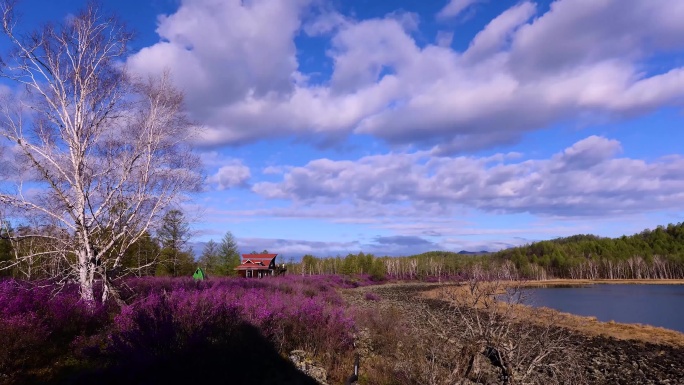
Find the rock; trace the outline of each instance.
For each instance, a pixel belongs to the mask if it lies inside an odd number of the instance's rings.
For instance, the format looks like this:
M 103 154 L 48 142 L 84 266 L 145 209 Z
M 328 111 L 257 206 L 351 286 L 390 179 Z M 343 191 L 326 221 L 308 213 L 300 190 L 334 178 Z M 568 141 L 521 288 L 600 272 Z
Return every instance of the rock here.
M 289 358 L 298 369 L 312 378 L 322 385 L 327 385 L 327 371 L 317 363 L 313 359 L 310 354 L 302 350 L 294 350 L 290 353 Z
M 370 332 L 367 328 L 362 328 L 354 337 L 354 344 L 356 352 L 361 357 L 366 358 L 371 356 L 373 352 L 372 340 Z

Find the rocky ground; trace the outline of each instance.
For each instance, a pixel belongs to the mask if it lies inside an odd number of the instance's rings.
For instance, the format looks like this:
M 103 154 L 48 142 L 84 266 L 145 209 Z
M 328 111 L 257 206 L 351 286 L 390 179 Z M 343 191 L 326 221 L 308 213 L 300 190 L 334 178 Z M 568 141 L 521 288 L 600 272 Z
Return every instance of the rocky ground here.
M 578 332 L 566 331 L 569 335 L 568 343 L 576 353 L 577 367 L 584 370 L 581 382 L 589 384 L 635 384 L 677 384 L 684 385 L 684 347 L 679 347 L 654 344 L 644 341 L 629 341 L 600 336 L 587 336 Z M 420 316 L 427 310 L 446 321 L 446 317 L 453 317 L 445 301 L 426 299 L 420 293 L 436 288 L 434 284 L 390 284 L 379 286 L 365 287 L 345 291 L 342 296 L 355 307 L 390 308 L 398 309 L 402 317 L 406 317 L 413 323 L 422 323 L 425 318 Z M 494 373 L 482 377 L 481 383 L 495 383 L 499 381 Z M 379 301 L 374 297 L 379 296 Z

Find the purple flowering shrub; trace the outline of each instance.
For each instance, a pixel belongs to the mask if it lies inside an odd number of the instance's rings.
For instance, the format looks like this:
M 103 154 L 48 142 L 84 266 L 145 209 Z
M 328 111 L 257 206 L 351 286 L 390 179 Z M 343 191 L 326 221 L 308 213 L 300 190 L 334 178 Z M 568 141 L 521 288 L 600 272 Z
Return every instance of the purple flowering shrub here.
M 12 372 L 18 368 L 31 364 L 31 357 L 35 350 L 41 346 L 49 334 L 47 328 L 39 322 L 35 313 L 28 312 L 22 315 L 17 315 L 0 318 L 0 347 L 0 373 Z
M 153 294 L 121 309 L 120 313 L 115 316 L 113 324 L 107 336 L 105 344 L 105 354 L 120 359 L 138 361 L 153 360 L 196 347 L 199 343 L 208 338 L 211 331 L 217 334 L 224 332 L 229 332 L 230 319 L 225 323 L 221 323 L 228 318 L 222 311 L 224 306 L 210 304 L 198 296 L 185 295 L 184 291 L 180 290 L 165 294 Z
M 290 276 L 263 279 L 213 278 L 203 281 L 181 278 L 131 278 L 122 282 L 121 296 L 128 305 L 119 307 L 112 304 L 88 306 L 81 301 L 77 287 L 68 286 L 56 294 L 52 288 L 31 286 L 25 282 L 10 280 L 0 282 L 0 374 L 21 373 L 71 360 L 81 367 L 109 367 L 113 364 L 135 367 L 148 363 L 154 365 L 211 351 L 237 355 L 245 345 L 245 330 L 253 330 L 280 354 L 296 349 L 302 349 L 322 359 L 323 363 L 332 367 L 340 357 L 351 360 L 355 322 L 337 289 L 357 287 L 374 283 L 366 277 L 324 276 Z
M 23 367 L 39 365 L 68 350 L 71 342 L 80 336 L 96 333 L 108 322 L 107 308 L 103 306 L 86 307 L 80 302 L 76 287 L 67 287 L 55 294 L 52 288 L 29 285 L 28 283 L 12 280 L 2 280 L 0 284 L 0 353 L 0 373 L 12 372 Z
M 335 277 L 297 277 L 291 276 L 257 280 L 235 279 L 216 279 L 199 282 L 182 279 L 141 279 L 128 282 L 135 292 L 146 295 L 124 309 L 115 317 L 106 348 L 108 353 L 131 359 L 141 359 L 171 354 L 196 349 L 201 345 L 209 343 L 220 343 L 230 337 L 233 330 L 243 322 L 253 325 L 281 352 L 287 352 L 293 349 L 304 349 L 313 353 L 345 350 L 351 348 L 354 325 L 352 318 L 346 315 L 340 297 L 333 288 L 341 286 Z

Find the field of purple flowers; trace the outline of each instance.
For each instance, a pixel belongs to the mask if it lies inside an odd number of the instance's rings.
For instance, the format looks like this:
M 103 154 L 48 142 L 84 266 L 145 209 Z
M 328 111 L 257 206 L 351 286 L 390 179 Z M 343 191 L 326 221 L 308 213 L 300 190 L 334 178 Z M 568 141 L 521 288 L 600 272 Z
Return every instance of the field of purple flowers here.
M 184 368 L 193 365 L 246 365 L 255 361 L 264 363 L 269 356 L 272 361 L 294 349 L 302 349 L 320 358 L 327 367 L 336 367 L 339 360 L 351 360 L 355 322 L 336 289 L 371 284 L 367 277 L 351 278 L 340 276 L 288 276 L 256 280 L 234 278 L 212 279 L 197 282 L 182 278 L 142 278 L 126 280 L 122 296 L 127 305 L 121 307 L 109 304 L 86 307 L 80 301 L 75 287 L 66 287 L 61 291 L 13 280 L 0 281 L 0 359 L 0 383 L 72 383 L 109 380 L 114 384 L 118 374 L 127 373 L 126 381 L 158 378 L 159 373 L 143 373 L 145 368 L 156 371 L 182 361 Z M 283 363 L 280 368 L 259 367 L 262 377 L 269 370 L 291 370 Z M 255 378 L 244 377 L 243 381 L 259 383 Z M 235 378 L 238 374 L 227 372 L 223 375 Z M 174 373 L 172 377 L 177 380 L 182 373 Z

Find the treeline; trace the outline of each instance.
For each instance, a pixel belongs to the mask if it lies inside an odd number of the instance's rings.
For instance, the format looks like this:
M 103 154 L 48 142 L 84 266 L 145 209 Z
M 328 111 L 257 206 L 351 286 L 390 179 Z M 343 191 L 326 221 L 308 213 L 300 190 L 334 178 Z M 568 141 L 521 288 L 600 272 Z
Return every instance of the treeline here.
M 120 265 L 116 267 L 116 275 L 155 276 L 191 276 L 197 267 L 201 266 L 209 276 L 235 275 L 234 267 L 240 263 L 240 256 L 237 245 L 232 233 L 227 232 L 219 242 L 209 241 L 205 246 L 201 255 L 197 259 L 189 245 L 191 233 L 188 221 L 180 210 L 170 210 L 164 216 L 159 227 L 154 234 L 147 232 L 130 247 L 125 250 Z M 31 280 L 39 280 L 65 277 L 71 265 L 77 263 L 76 256 L 61 250 L 60 244 L 70 241 L 70 235 L 58 228 L 46 226 L 18 226 L 14 228 L 5 225 L 0 232 L 0 276 Z
M 351 253 L 344 257 L 340 256 L 324 258 L 319 258 L 312 255 L 304 255 L 300 263 L 289 263 L 287 272 L 304 275 L 335 274 L 353 275 L 366 274 L 377 280 L 388 279 L 411 280 L 438 280 L 458 277 L 478 271 L 492 269 L 490 259 L 485 255 L 463 255 L 452 252 L 432 251 L 417 255 L 405 257 L 394 257 L 384 256 L 380 257 L 362 252 L 355 254 Z
M 428 280 L 455 279 L 475 276 L 505 279 L 536 279 L 540 280 L 554 278 L 583 279 L 684 279 L 684 223 L 662 226 L 633 235 L 616 238 L 604 238 L 592 235 L 579 235 L 534 243 L 489 254 L 467 255 L 451 252 L 433 251 L 411 256 L 401 257 L 376 256 L 362 253 L 334 257 L 320 258 L 306 254 L 299 263 L 289 263 L 288 272 L 305 275 L 328 274 L 369 274 L 373 279 Z
M 288 273 L 303 275 L 337 274 L 350 275 L 365 274 L 376 280 L 390 279 L 439 281 L 445 279 L 456 279 L 474 276 L 509 279 L 542 279 L 558 278 L 581 279 L 684 279 L 684 222 L 642 231 L 637 234 L 615 238 L 604 238 L 591 235 L 579 235 L 534 243 L 489 254 L 473 255 L 436 251 L 403 257 L 376 256 L 362 252 L 345 256 L 319 258 L 312 255 L 303 256 L 300 263 L 288 263 Z M 206 245 L 198 259 L 187 245 L 191 235 L 188 224 L 181 211 L 173 210 L 167 212 L 160 227 L 155 234 L 146 233 L 131 247 L 126 250 L 120 267 L 122 271 L 139 276 L 189 276 L 200 265 L 209 276 L 234 275 L 234 267 L 240 263 L 240 256 L 234 236 L 228 231 L 219 242 L 209 241 Z M 0 275 L 26 279 L 40 279 L 58 277 L 67 269 L 68 264 L 77 262 L 75 256 L 59 255 L 59 249 L 54 246 L 55 239 L 62 239 L 66 236 L 58 229 L 21 226 L 15 229 L 5 228 L 0 232 L 0 269 Z
M 634 235 L 615 238 L 604 238 L 591 235 L 579 235 L 534 243 L 520 247 L 503 250 L 493 254 L 494 263 L 499 264 L 509 261 L 508 267 L 512 274 L 531 279 L 559 278 L 582 279 L 684 279 L 684 223 L 659 226 L 653 230 L 648 229 Z

